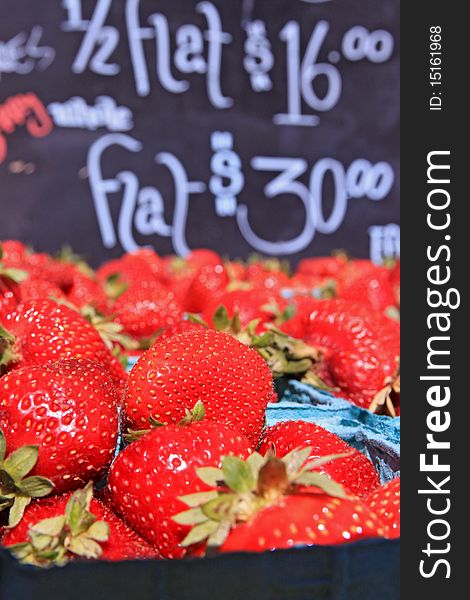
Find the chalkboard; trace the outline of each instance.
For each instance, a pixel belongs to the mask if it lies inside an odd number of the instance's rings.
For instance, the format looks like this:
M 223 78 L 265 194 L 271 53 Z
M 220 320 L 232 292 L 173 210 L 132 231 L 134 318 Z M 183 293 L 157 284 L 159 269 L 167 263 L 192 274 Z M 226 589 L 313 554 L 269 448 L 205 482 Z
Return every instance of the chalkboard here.
M 375 261 L 399 252 L 399 0 L 0 0 L 0 238 L 20 238 L 42 250 L 57 250 L 66 242 L 95 263 L 147 244 L 161 253 L 185 254 L 193 247 L 206 246 L 232 257 L 244 257 L 253 252 L 298 260 L 301 256 L 326 254 L 340 247 L 359 257 L 371 256 Z

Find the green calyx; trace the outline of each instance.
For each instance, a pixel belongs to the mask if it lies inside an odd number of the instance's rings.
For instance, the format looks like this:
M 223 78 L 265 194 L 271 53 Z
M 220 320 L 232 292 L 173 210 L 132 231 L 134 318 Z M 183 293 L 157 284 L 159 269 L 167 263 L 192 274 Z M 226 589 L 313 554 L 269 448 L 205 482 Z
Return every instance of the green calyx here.
M 0 324 L 0 375 L 2 374 L 6 366 L 17 361 L 19 357 L 14 348 L 14 344 L 16 340 L 15 336 Z
M 347 498 L 346 493 L 341 485 L 315 469 L 326 463 L 350 455 L 346 454 L 332 455 L 306 462 L 311 452 L 311 446 L 300 449 L 296 449 L 280 459 L 270 452 L 264 457 L 255 452 L 248 457 L 246 461 L 234 456 L 225 456 L 222 462 L 222 468 L 204 467 L 198 469 L 197 474 L 204 483 L 216 489 L 209 491 L 186 495 L 178 498 L 190 508 L 174 516 L 173 520 L 180 525 L 189 525 L 193 527 L 180 544 L 183 548 L 206 540 L 207 547 L 218 547 L 222 545 L 233 527 L 249 520 L 260 511 L 279 502 L 283 496 L 297 493 L 299 486 L 313 487 L 315 493 L 320 489 L 326 494 L 339 498 Z
M 23 281 L 29 277 L 29 273 L 24 270 L 16 268 L 5 267 L 3 263 L 1 262 L 3 258 L 3 249 L 0 243 L 0 277 L 14 281 L 15 283 L 19 283 Z
M 119 273 L 114 273 L 107 277 L 106 281 L 104 285 L 104 290 L 106 294 L 111 300 L 115 300 L 118 298 L 128 289 L 129 285 L 123 281 Z
M 36 464 L 38 456 L 38 447 L 33 445 L 21 447 L 11 453 L 6 458 L 6 440 L 3 432 L 0 428 L 0 511 L 9 510 L 8 527 L 15 527 L 22 519 L 24 511 L 33 498 L 48 496 L 54 487 L 50 480 L 39 476 L 32 476 L 26 477 Z
M 95 274 L 92 268 L 88 264 L 82 256 L 73 252 L 71 246 L 67 245 L 63 245 L 60 251 L 56 254 L 56 258 L 58 261 L 75 265 L 80 272 L 84 275 L 91 278 L 91 279 L 95 279 Z
M 93 495 L 92 481 L 86 487 L 75 492 L 67 503 L 64 514 L 45 519 L 31 526 L 28 533 L 29 541 L 13 545 L 7 548 L 21 563 L 44 567 L 54 564 L 60 566 L 68 563 L 72 556 L 77 556 L 88 559 L 99 559 L 102 553 L 101 544 L 109 539 L 110 530 L 108 522 L 96 520 L 96 516 L 90 512 L 90 505 Z
M 120 346 L 126 350 L 131 350 L 139 348 L 138 342 L 134 340 L 129 336 L 123 333 L 123 326 L 113 320 L 113 316 L 109 316 L 105 315 L 89 305 L 84 305 L 80 311 L 83 317 L 95 327 L 108 349 L 113 351 L 116 346 Z
M 193 423 L 201 421 L 205 416 L 205 408 L 202 401 L 198 400 L 191 410 L 185 409 L 185 416 L 176 424 L 181 427 L 186 427 Z M 128 429 L 128 433 L 123 436 L 126 442 L 130 443 L 139 439 L 148 433 L 153 429 L 165 426 L 167 424 L 157 420 L 152 415 L 147 419 L 150 425 L 150 429 L 140 430 L 136 430 Z

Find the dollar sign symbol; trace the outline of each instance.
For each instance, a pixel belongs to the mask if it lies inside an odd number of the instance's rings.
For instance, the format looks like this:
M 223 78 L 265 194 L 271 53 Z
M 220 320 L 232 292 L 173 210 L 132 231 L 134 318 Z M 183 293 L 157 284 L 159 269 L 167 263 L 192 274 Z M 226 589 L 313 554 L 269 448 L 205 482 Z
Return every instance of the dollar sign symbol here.
M 233 135 L 229 132 L 213 132 L 211 139 L 211 146 L 214 153 L 212 157 L 210 166 L 213 174 L 209 182 L 209 188 L 211 192 L 215 197 L 215 206 L 216 214 L 221 217 L 235 216 L 237 208 L 237 196 L 244 187 L 244 176 L 241 168 L 242 166 L 240 157 L 233 149 Z

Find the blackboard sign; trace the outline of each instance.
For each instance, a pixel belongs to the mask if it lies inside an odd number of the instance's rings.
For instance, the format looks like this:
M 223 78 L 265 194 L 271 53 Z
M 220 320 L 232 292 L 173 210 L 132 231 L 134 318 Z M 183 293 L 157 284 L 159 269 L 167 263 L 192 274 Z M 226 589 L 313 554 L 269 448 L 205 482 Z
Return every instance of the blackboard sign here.
M 300 256 L 326 254 L 339 247 L 376 260 L 399 252 L 399 0 L 0 0 L 0 238 L 18 237 L 43 250 L 57 250 L 66 242 L 95 263 L 143 245 L 151 245 L 160 253 L 186 254 L 193 247 L 207 246 L 234 258 L 254 252 L 297 260 Z

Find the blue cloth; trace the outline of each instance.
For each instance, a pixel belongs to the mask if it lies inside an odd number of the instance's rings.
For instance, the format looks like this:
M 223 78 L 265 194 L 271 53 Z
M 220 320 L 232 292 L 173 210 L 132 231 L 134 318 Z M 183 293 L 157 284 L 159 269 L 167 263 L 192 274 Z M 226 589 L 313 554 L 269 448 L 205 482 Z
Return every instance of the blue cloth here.
M 280 393 L 280 402 L 268 405 L 266 417 L 268 427 L 282 421 L 293 420 L 302 420 L 315 423 L 336 434 L 351 445 L 367 455 L 375 465 L 383 484 L 400 474 L 400 419 L 374 415 L 370 411 L 358 407 L 343 399 L 337 398 L 328 393 L 294 380 L 285 383 Z

